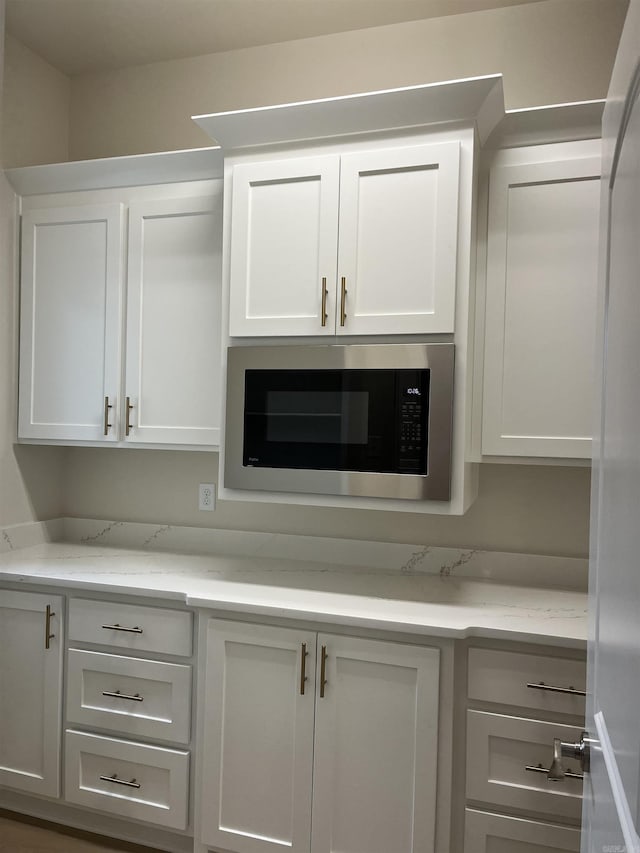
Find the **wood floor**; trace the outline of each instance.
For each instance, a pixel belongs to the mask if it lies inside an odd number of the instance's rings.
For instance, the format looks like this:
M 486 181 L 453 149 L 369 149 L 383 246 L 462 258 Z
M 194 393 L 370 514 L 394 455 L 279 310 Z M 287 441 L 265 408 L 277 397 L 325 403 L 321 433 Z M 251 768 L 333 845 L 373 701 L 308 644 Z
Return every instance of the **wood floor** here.
M 115 841 L 101 836 L 94 836 L 74 830 L 62 831 L 61 827 L 27 818 L 18 820 L 8 817 L 6 812 L 1 812 L 0 817 L 0 853 L 160 853 L 153 849 Z

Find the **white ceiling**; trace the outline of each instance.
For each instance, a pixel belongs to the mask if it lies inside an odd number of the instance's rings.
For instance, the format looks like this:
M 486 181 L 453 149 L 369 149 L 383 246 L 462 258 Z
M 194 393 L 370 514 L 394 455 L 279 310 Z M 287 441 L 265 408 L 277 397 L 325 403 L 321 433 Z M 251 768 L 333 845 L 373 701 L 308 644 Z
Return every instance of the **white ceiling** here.
M 199 55 L 426 18 L 444 16 L 540 1 L 536 0 L 7 0 L 7 31 L 64 73 L 71 75 Z

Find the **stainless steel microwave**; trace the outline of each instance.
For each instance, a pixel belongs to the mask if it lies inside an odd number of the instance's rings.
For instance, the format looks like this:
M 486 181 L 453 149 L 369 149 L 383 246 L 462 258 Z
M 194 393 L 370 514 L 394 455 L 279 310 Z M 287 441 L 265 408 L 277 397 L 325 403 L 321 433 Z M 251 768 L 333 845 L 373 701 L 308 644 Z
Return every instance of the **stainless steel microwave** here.
M 231 347 L 228 352 L 225 446 L 225 486 L 231 489 L 443 501 L 450 500 L 454 355 L 453 343 L 421 344 Z

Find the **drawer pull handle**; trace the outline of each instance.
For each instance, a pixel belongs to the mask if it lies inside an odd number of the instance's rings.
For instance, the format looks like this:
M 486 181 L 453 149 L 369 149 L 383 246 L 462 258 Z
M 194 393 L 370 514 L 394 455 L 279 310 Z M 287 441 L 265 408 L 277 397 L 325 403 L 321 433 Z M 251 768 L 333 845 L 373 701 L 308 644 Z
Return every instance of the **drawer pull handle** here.
M 545 768 L 541 763 L 536 766 L 528 765 L 525 768 L 526 771 L 532 772 L 543 773 L 548 775 L 549 771 L 549 768 Z M 571 771 L 565 771 L 564 776 L 568 778 L 583 780 L 584 776 L 580 773 L 575 773 Z
M 121 785 L 138 789 L 141 788 L 141 784 L 137 782 L 135 778 L 129 781 L 120 779 L 118 778 L 117 773 L 110 776 L 102 775 L 98 777 L 102 781 Z
M 537 683 L 528 683 L 526 687 L 545 691 L 580 696 L 586 696 L 586 691 L 576 689 L 571 686 L 567 688 L 545 684 L 544 682 Z
M 132 701 L 141 702 L 143 701 L 143 697 L 136 693 L 135 695 L 122 694 L 119 690 L 113 692 L 109 691 L 103 691 L 102 694 L 103 696 L 108 697 L 120 698 Z
M 118 623 L 114 624 L 108 624 L 102 625 L 103 629 L 119 631 L 131 633 L 142 634 L 143 630 L 140 626 L 128 627 L 122 626 Z

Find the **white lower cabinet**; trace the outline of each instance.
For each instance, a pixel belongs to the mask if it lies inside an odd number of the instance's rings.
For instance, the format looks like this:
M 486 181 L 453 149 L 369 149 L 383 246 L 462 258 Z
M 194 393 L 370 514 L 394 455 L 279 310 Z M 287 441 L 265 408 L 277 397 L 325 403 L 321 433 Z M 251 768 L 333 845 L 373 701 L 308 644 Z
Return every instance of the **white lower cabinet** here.
M 580 830 L 573 827 L 561 826 L 520 818 L 467 809 L 465 819 L 465 853 L 577 853 L 580 849 Z
M 176 829 L 186 829 L 188 812 L 189 753 L 71 730 L 67 730 L 65 756 L 65 797 L 68 802 L 103 810 L 128 818 L 133 818 Z
M 33 593 L 0 591 L 0 785 L 34 794 L 52 797 L 59 797 L 63 644 L 62 597 Z
M 237 853 L 280 851 L 323 853 L 429 853 L 434 850 L 438 724 L 439 650 L 301 631 L 210 620 L 207 633 L 207 684 L 200 836 L 203 844 Z

